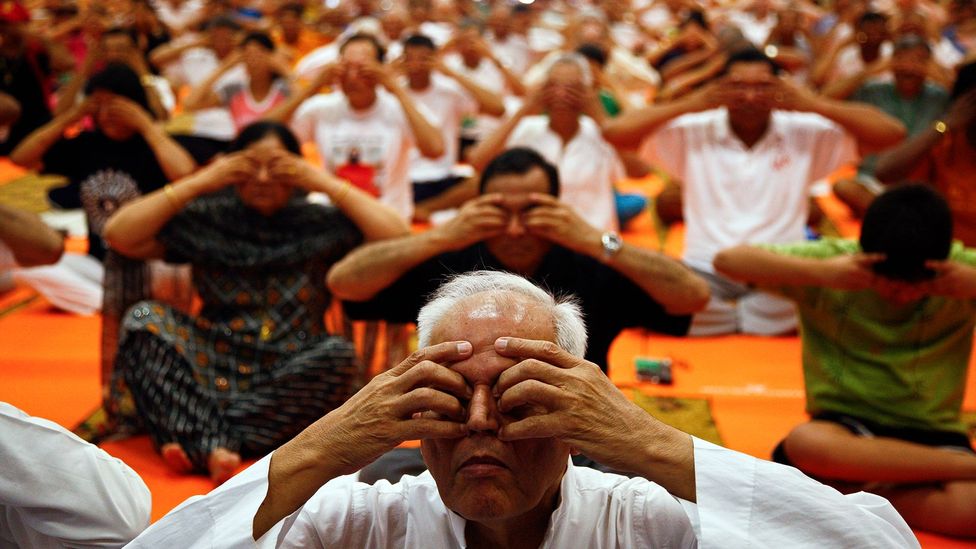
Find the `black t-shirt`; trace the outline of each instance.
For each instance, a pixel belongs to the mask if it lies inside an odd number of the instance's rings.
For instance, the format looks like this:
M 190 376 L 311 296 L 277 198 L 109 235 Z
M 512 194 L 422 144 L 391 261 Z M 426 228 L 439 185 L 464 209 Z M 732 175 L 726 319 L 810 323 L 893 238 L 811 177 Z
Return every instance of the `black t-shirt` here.
M 30 133 L 50 121 L 52 117 L 47 101 L 47 94 L 44 87 L 44 79 L 50 77 L 49 59 L 46 53 L 29 49 L 21 55 L 14 57 L 0 56 L 0 91 L 13 97 L 20 105 L 21 115 L 11 128 L 7 139 L 0 143 L 0 156 L 6 156 Z
M 162 187 L 168 180 L 149 144 L 139 134 L 125 141 L 115 141 L 96 131 L 86 131 L 73 138 L 58 140 L 43 156 L 43 172 L 64 175 L 69 181 L 67 186 L 50 190 L 49 197 L 52 202 L 64 208 L 84 208 L 89 231 L 89 254 L 102 260 L 106 249 L 101 236 L 105 222 L 123 203 Z
M 598 365 L 606 372 L 608 367 L 608 351 L 613 341 L 622 330 L 633 327 L 640 327 L 669 335 L 686 335 L 692 318 L 687 315 L 678 316 L 669 314 L 636 284 L 622 274 L 594 259 L 554 245 L 531 278 L 536 283 L 557 295 L 574 295 L 579 299 L 587 326 L 588 340 L 586 359 Z M 417 266 L 367 302 L 343 302 L 348 315 L 355 319 L 381 319 L 396 322 L 413 322 L 430 295 L 451 275 L 482 269 L 506 271 L 504 265 L 488 251 L 484 244 L 477 244 L 463 250 L 437 256 Z

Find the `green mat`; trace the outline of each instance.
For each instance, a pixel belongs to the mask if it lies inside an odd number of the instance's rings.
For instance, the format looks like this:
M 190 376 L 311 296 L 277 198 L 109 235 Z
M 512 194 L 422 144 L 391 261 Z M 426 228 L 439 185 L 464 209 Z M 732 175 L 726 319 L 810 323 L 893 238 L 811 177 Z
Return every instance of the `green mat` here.
M 631 398 L 636 404 L 656 418 L 665 423 L 701 439 L 723 446 L 722 441 L 711 412 L 709 400 L 696 398 L 678 398 L 650 396 L 637 389 L 631 389 Z
M 36 213 L 45 212 L 51 208 L 47 198 L 47 194 L 49 189 L 66 185 L 67 181 L 65 177 L 54 175 L 39 175 L 31 173 L 0 185 L 0 203 L 20 210 Z

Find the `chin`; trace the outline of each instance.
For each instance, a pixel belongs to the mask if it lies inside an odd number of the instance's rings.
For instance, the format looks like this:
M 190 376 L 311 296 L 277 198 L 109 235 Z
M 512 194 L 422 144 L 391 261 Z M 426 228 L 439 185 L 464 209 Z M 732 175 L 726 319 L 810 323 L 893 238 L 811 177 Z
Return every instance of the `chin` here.
M 487 487 L 472 487 L 450 508 L 468 521 L 479 522 L 489 522 L 509 518 L 527 511 L 516 507 L 505 494 Z

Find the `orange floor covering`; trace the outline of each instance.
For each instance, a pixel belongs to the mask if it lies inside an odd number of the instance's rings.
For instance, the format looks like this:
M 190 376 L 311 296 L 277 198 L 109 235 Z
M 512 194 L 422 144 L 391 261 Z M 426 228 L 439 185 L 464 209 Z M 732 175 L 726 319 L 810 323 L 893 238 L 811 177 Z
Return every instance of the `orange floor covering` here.
M 651 394 L 709 397 L 720 434 L 727 447 L 764 458 L 792 426 L 804 421 L 799 341 L 796 337 L 770 338 L 743 336 L 691 339 L 663 337 L 632 330 L 620 337 L 611 350 L 611 378 L 623 388 L 637 384 L 633 364 L 634 356 L 668 356 L 675 360 L 675 383 L 671 388 L 640 383 L 640 387 Z M 0 311 L 21 303 L 21 307 L 0 318 L 0 398 L 32 414 L 72 427 L 99 403 L 98 358 L 99 318 L 85 318 L 54 312 L 47 303 L 24 287 L 0 297 Z M 187 477 L 170 473 L 152 450 L 146 436 L 105 445 L 105 450 L 125 461 L 144 478 L 152 492 L 154 521 L 191 495 L 206 493 L 214 486 L 203 477 Z M 925 548 L 976 548 L 976 544 L 920 533 L 919 538 Z M 644 215 L 627 238 L 657 248 L 657 240 L 650 236 L 650 220 Z M 976 366 L 971 365 L 965 408 L 976 411 Z M 664 248 L 673 251 L 680 249 L 680 229 L 669 234 Z

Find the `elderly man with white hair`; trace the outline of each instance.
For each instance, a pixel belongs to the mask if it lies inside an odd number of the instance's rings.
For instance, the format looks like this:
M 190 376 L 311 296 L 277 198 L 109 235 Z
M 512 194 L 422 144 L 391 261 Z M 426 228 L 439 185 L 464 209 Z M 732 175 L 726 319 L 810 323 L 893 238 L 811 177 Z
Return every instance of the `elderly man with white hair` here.
M 559 169 L 562 187 L 559 199 L 571 206 L 588 224 L 604 230 L 615 231 L 619 227 L 612 184 L 625 176 L 623 165 L 615 149 L 602 136 L 600 124 L 604 113 L 592 83 L 592 76 L 588 62 L 579 54 L 563 54 L 553 62 L 543 85 L 533 91 L 519 110 L 493 133 L 475 146 L 469 153 L 469 162 L 480 170 L 502 151 L 514 147 L 526 147 L 535 150 Z
M 587 548 L 718 547 L 919 547 L 910 529 L 883 497 L 861 493 L 846 496 L 789 468 L 720 448 L 664 425 L 629 401 L 594 364 L 583 360 L 586 331 L 579 308 L 570 300 L 558 299 L 515 274 L 485 271 L 460 275 L 442 286 L 418 316 L 419 351 L 391 370 L 377 376 L 346 404 L 331 412 L 287 444 L 206 497 L 189 500 L 138 538 L 131 547 L 505 547 Z M 345 477 L 405 440 L 420 438 L 429 471 L 391 485 L 383 480 L 371 486 Z M 578 451 L 636 475 L 632 478 L 575 467 L 568 458 Z

